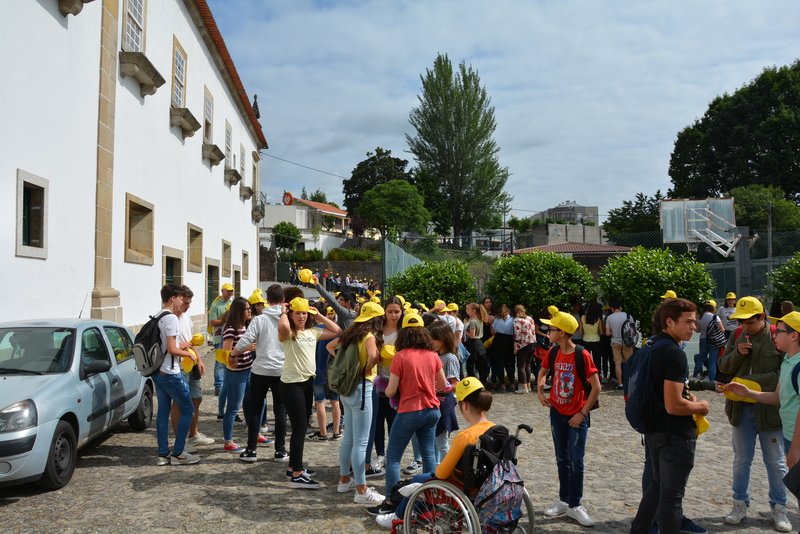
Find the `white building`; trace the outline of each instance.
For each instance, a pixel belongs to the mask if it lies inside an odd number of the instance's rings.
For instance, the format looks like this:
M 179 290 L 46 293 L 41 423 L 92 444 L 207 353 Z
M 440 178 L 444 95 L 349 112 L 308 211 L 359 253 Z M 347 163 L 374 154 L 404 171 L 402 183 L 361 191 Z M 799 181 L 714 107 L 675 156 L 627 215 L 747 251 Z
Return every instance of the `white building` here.
M 227 281 L 247 297 L 258 284 L 258 223 L 265 210 L 259 190 L 259 150 L 267 148 L 265 137 L 205 0 L 43 0 L 11 2 L 0 24 L 1 65 L 7 76 L 0 105 L 0 119 L 5 131 L 0 149 L 0 273 L 6 285 L 0 296 L 0 321 L 55 316 L 89 316 L 114 320 L 136 328 L 160 307 L 159 289 L 167 280 L 188 285 L 196 293 L 191 313 L 199 328 L 205 320 L 205 305 Z

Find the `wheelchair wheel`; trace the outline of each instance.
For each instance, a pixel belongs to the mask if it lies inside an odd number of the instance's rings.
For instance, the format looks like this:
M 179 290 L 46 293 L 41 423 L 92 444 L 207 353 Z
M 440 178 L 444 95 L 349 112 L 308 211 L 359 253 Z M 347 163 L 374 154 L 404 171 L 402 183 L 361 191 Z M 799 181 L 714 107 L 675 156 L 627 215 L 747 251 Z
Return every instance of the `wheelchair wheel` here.
M 535 518 L 534 513 L 534 506 L 526 488 L 523 495 L 523 500 L 522 515 L 519 520 L 513 534 L 532 534 L 534 531 L 534 522 Z
M 440 480 L 432 480 L 417 488 L 409 499 L 404 516 L 403 528 L 406 534 L 420 534 L 424 533 L 441 534 L 480 534 L 479 518 L 472 504 L 463 492 L 452 483 Z

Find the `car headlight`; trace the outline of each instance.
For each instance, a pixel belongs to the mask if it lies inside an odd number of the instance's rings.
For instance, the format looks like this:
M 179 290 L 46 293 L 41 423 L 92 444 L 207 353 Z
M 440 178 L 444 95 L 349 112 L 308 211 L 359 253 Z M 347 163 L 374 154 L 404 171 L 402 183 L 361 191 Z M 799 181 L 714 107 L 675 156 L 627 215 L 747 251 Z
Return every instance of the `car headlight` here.
M 37 408 L 32 400 L 27 400 L 18 402 L 0 410 L 0 432 L 8 432 L 17 431 L 37 426 L 38 422 Z

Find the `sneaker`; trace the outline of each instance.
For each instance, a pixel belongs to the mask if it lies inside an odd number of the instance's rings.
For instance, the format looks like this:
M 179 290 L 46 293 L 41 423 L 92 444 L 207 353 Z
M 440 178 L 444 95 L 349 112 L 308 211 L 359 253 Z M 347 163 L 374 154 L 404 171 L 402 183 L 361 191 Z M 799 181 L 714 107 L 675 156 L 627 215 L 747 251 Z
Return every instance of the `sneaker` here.
M 383 514 L 376 516 L 376 521 L 382 528 L 392 529 L 394 521 L 400 519 L 394 512 L 390 512 L 392 513 Z
M 274 433 L 275 428 L 274 425 L 268 424 L 266 424 L 261 426 L 261 433 Z
M 680 529 L 681 533 L 693 533 L 702 534 L 707 532 L 706 529 L 696 524 L 690 519 L 684 516 L 682 516 Z
M 345 483 L 339 483 L 337 487 L 337 492 L 341 493 L 345 493 L 356 490 L 356 485 L 355 481 L 352 477 L 349 482 Z
M 323 436 L 318 431 L 306 436 L 306 439 L 310 441 L 328 441 L 328 439 L 327 435 Z
M 784 505 L 776 504 L 773 509 L 772 514 L 775 527 L 777 531 L 782 532 L 789 532 L 792 530 L 792 526 L 787 517 L 786 512 L 786 508 Z
M 590 527 L 594 525 L 594 521 L 589 517 L 585 509 L 582 505 L 574 507 L 569 507 L 566 512 L 567 516 L 575 520 L 583 526 Z
M 197 452 L 197 448 L 187 442 L 188 443 L 185 443 L 184 451 L 188 452 L 188 453 L 192 454 Z
M 367 508 L 367 512 L 371 515 L 376 516 L 392 513 L 394 513 L 395 507 L 384 502 L 379 505 L 374 507 Z
M 317 475 L 316 471 L 309 469 L 304 469 L 304 474 L 308 476 L 310 478 L 312 478 Z M 293 476 L 293 470 L 287 468 L 286 475 L 287 480 L 290 480 L 296 477 Z
M 411 462 L 408 466 L 403 469 L 403 473 L 407 475 L 413 475 L 421 471 L 422 467 L 422 462 L 415 461 Z
M 239 446 L 232 442 L 232 443 L 225 445 L 224 445 L 223 449 L 228 452 L 233 453 L 239 453 L 244 451 L 245 449 L 244 448 Z
M 312 479 L 308 474 L 308 472 L 304 472 L 297 476 L 290 476 L 290 487 L 294 488 L 305 489 L 320 489 L 320 483 Z
M 267 438 L 263 435 L 259 435 L 257 439 L 257 443 L 268 444 L 272 443 L 275 441 L 273 439 Z
M 224 415 L 217 415 L 216 420 L 218 422 L 222 422 L 224 419 Z
M 363 494 L 356 493 L 354 497 L 354 501 L 356 504 L 369 505 L 379 505 L 384 501 L 385 497 L 377 492 L 374 488 L 368 487 L 366 492 Z
M 244 452 L 240 454 L 239 458 L 241 461 L 248 462 L 256 462 L 257 460 L 257 454 L 255 450 L 251 451 L 249 450 L 245 450 Z
M 370 466 L 365 472 L 365 478 L 376 478 L 381 477 L 385 475 L 385 470 L 378 468 L 373 467 L 375 466 Z
M 725 523 L 736 525 L 740 523 L 742 519 L 746 518 L 748 505 L 745 501 L 734 499 L 734 503 L 732 513 L 725 518 Z
M 189 453 L 184 450 L 180 455 L 172 455 L 170 459 L 171 465 L 188 465 L 195 464 L 201 461 L 199 457 Z
M 385 463 L 385 456 L 378 455 L 375 460 L 371 462 L 371 466 L 377 469 L 384 467 Z
M 219 397 L 221 390 L 219 389 L 215 389 L 214 395 L 218 397 Z
M 188 438 L 188 442 L 194 445 L 209 445 L 214 443 L 214 439 L 206 436 L 202 433 L 198 432 L 197 434 Z
M 558 500 L 550 506 L 543 511 L 544 515 L 550 517 L 555 517 L 564 514 L 569 508 L 568 504 L 564 501 Z
M 242 425 L 245 424 L 244 420 L 238 415 L 236 415 L 235 418 L 234 423 Z
M 409 483 L 402 487 L 398 490 L 401 495 L 405 497 L 410 498 L 413 493 L 418 487 L 422 485 L 422 483 Z
M 163 466 L 170 465 L 170 455 L 167 455 L 169 456 L 163 457 L 159 456 L 157 459 L 157 466 Z
M 616 384 L 618 385 L 614 386 L 613 390 L 624 390 L 624 385 L 622 384 Z
M 284 451 L 277 451 L 274 453 L 273 460 L 276 461 L 281 461 L 279 462 L 288 461 L 290 457 L 290 456 L 288 451 L 282 450 Z
M 525 394 L 529 391 L 528 390 L 524 388 L 520 388 L 513 393 L 518 394 Z
M 329 441 L 341 441 L 343 437 L 342 434 L 343 433 L 332 433 L 328 438 Z

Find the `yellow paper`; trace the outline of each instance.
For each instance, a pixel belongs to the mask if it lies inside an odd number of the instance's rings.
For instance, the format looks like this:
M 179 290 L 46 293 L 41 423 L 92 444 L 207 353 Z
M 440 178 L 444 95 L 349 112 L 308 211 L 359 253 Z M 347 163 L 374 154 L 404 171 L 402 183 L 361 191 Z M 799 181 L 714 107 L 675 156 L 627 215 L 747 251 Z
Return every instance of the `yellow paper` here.
M 736 377 L 731 381 L 745 385 L 749 389 L 755 391 L 761 391 L 761 387 L 759 383 L 749 380 Z M 757 401 L 753 399 L 749 398 L 741 397 L 727 390 L 724 392 L 724 396 L 729 399 L 735 401 L 742 401 L 750 403 L 756 403 Z
M 710 425 L 707 419 L 703 415 L 697 414 L 693 414 L 693 418 L 696 424 L 696 437 L 708 430 Z

